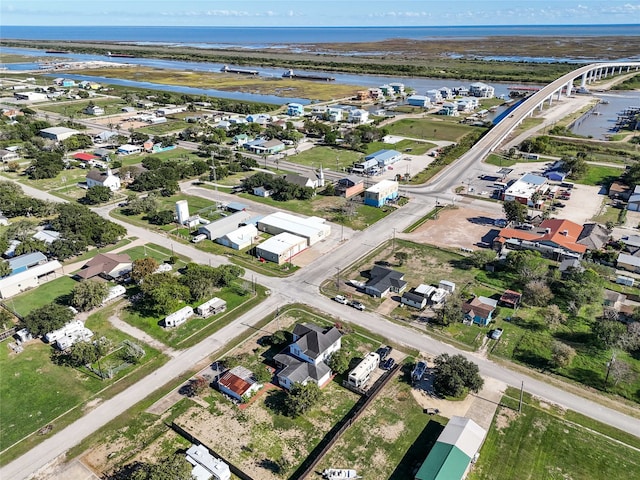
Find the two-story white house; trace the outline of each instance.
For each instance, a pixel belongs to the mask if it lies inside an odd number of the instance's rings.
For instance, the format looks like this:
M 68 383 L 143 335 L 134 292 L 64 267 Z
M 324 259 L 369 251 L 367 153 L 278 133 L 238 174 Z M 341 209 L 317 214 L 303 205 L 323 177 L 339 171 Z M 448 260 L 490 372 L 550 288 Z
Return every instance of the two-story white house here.
M 296 325 L 293 332 L 293 342 L 280 353 L 275 356 L 274 360 L 280 369 L 276 376 L 280 386 L 289 389 L 296 383 L 306 384 L 310 381 L 317 383 L 321 387 L 331 379 L 331 371 L 327 363 L 332 354 L 341 349 L 341 339 L 342 335 L 338 329 L 334 327 L 324 328 L 311 323 Z

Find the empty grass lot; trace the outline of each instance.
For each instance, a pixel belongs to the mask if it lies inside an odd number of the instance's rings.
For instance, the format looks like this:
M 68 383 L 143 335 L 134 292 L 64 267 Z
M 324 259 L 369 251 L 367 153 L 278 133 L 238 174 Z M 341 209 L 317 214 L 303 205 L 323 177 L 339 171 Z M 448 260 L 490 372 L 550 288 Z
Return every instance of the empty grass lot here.
M 385 127 L 388 130 L 389 134 L 413 138 L 428 140 L 440 140 L 456 142 L 469 132 L 476 130 L 485 130 L 482 128 L 474 127 L 458 123 L 457 119 L 453 120 L 441 118 L 428 117 L 420 119 L 403 119 L 396 122 L 392 123 Z
M 5 301 L 8 306 L 22 316 L 25 316 L 33 310 L 55 301 L 59 298 L 67 296 L 78 282 L 67 276 L 61 276 L 53 280 L 38 287 L 11 298 Z
M 59 366 L 53 363 L 50 358 L 53 347 L 37 339 L 26 344 L 23 352 L 14 355 L 9 348 L 0 348 L 0 369 L 3 373 L 0 377 L 0 448 L 2 455 L 0 461 L 3 465 L 47 437 L 43 435 L 34 435 L 6 453 L 4 450 L 28 435 L 51 423 L 53 427 L 51 434 L 55 433 L 83 413 L 78 407 L 98 393 L 102 399 L 109 397 L 159 366 L 165 359 L 157 351 L 145 345 L 145 355 L 137 366 L 132 366 L 118 373 L 113 379 L 102 381 L 95 375 L 85 370 Z M 125 338 L 137 343 L 137 340 L 111 327 L 106 312 L 98 312 L 87 319 L 86 326 L 94 332 L 96 338 L 104 336 L 112 341 L 114 345 L 119 345 Z M 56 418 L 64 414 L 63 418 Z
M 552 406 L 541 404 L 526 394 L 522 414 L 517 413 L 517 392 L 510 388 L 501 403 L 509 405 L 499 407 L 485 442 L 481 450 L 479 459 L 468 478 L 472 480 L 511 480 L 516 478 L 522 480 L 555 479 L 590 480 L 595 479 L 623 479 L 640 478 L 640 456 L 636 450 L 596 433 L 601 432 L 623 442 L 629 442 L 637 449 L 640 445 L 637 437 L 630 436 L 570 412 L 566 412 Z
M 340 171 L 344 171 L 363 158 L 363 154 L 355 151 L 324 146 L 318 146 L 297 154 L 286 157 L 285 160 L 297 163 L 301 165 L 318 167 L 323 166 L 323 168 Z
M 581 177 L 574 182 L 576 183 L 593 186 L 600 185 L 608 186 L 614 181 L 620 177 L 624 172 L 623 164 L 619 166 L 621 167 L 598 165 L 588 165 L 587 172 Z
M 103 115 L 88 115 L 82 112 L 89 104 L 91 102 L 97 106 L 101 106 L 105 111 L 105 115 L 112 115 L 120 112 L 121 108 L 127 104 L 123 100 L 115 98 L 95 98 L 79 101 L 73 101 L 61 103 L 50 104 L 38 107 L 38 110 L 55 113 L 76 118 L 99 118 Z

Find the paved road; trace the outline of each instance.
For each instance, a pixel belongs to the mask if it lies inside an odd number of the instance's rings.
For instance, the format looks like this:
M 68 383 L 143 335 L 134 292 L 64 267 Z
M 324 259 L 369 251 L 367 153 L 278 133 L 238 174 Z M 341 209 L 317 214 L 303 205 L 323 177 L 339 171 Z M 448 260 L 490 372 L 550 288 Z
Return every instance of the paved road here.
M 570 393 L 470 353 L 460 351 L 411 328 L 393 324 L 369 312 L 359 312 L 318 295 L 319 282 L 355 261 L 393 235 L 394 229 L 401 231 L 433 208 L 435 196 L 445 197 L 452 187 L 459 184 L 492 147 L 488 137 L 496 141 L 509 126 L 505 126 L 492 136 L 493 129 L 469 152 L 427 186 L 411 189 L 413 201 L 364 231 L 354 233 L 350 241 L 342 243 L 333 253 L 309 265 L 290 278 L 283 279 L 271 278 L 251 273 L 259 282 L 269 287 L 274 294 L 259 306 L 230 325 L 193 347 L 181 352 L 152 374 L 99 406 L 55 435 L 0 470 L 0 477 L 5 480 L 26 478 L 92 433 L 163 385 L 172 381 L 219 349 L 233 338 L 243 333 L 267 314 L 283 304 L 297 302 L 308 304 L 338 317 L 344 317 L 393 341 L 431 354 L 448 353 L 461 353 L 479 364 L 482 373 L 518 388 L 524 380 L 526 391 L 636 435 L 640 432 L 640 419 L 633 418 Z M 170 242 L 176 252 L 190 257 L 200 263 L 220 264 L 228 262 L 225 258 L 212 256 L 187 245 L 171 241 L 166 236 L 115 220 L 127 227 L 129 234 L 167 246 Z M 59 198 L 23 186 L 26 192 L 36 197 L 60 202 Z M 101 214 L 107 216 L 110 207 L 96 209 Z

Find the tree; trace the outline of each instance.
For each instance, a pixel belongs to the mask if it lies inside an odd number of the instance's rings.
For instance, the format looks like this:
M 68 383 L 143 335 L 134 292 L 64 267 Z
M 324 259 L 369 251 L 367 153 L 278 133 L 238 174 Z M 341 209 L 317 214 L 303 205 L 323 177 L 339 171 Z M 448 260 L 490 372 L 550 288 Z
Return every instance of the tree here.
M 542 310 L 542 315 L 545 321 L 550 328 L 553 329 L 557 328 L 561 324 L 566 323 L 566 316 L 557 305 L 551 304 Z
M 445 301 L 441 308 L 438 310 L 435 318 L 436 322 L 440 325 L 446 326 L 452 323 L 460 322 L 463 320 L 464 314 L 461 309 L 463 301 L 459 293 L 450 295 Z
M 640 350 L 640 321 L 633 321 L 627 324 L 627 332 L 623 336 L 620 343 L 621 348 L 622 348 L 629 352 Z
M 609 369 L 609 374 L 614 381 L 614 387 L 621 381 L 631 383 L 636 375 L 632 367 L 627 363 L 619 359 L 616 359 L 611 362 Z
M 548 305 L 553 297 L 553 294 L 550 288 L 544 280 L 534 280 L 527 282 L 523 289 L 523 300 L 527 305 L 534 306 L 541 306 Z
M 16 247 L 14 251 L 16 255 L 21 255 L 34 252 L 40 252 L 44 253 L 48 251 L 48 247 L 44 241 L 32 238 L 26 238 L 18 245 Z
M 271 381 L 272 374 L 265 365 L 260 364 L 253 373 L 253 375 L 256 381 L 261 384 L 265 384 Z
M 71 305 L 81 311 L 87 311 L 100 306 L 108 294 L 109 288 L 106 283 L 90 280 L 86 280 L 75 285 L 71 294 Z
M 178 309 L 186 301 L 190 300 L 191 296 L 188 288 L 180 283 L 179 279 L 167 271 L 162 273 L 155 273 L 147 276 L 140 287 L 143 295 L 141 305 L 151 313 L 157 315 L 166 315 Z
M 285 330 L 278 330 L 269 336 L 269 341 L 271 344 L 276 346 L 281 345 L 288 343 L 289 339 L 289 335 L 287 331 Z
M 341 348 L 341 349 L 333 353 L 330 358 L 328 364 L 332 371 L 338 374 L 342 374 L 349 370 L 350 358 L 348 353 L 345 348 Z
M 510 252 L 507 256 L 506 265 L 509 270 L 518 275 L 520 282 L 524 284 L 529 281 L 542 279 L 548 274 L 548 266 L 546 262 L 542 257 L 539 252 L 528 250 L 518 250 Z
M 552 355 L 552 361 L 555 367 L 565 367 L 571 364 L 572 360 L 576 356 L 576 352 L 573 348 L 566 344 L 562 342 L 558 341 L 554 341 L 552 345 L 551 351 Z
M 67 307 L 54 303 L 50 303 L 34 310 L 27 315 L 24 319 L 25 326 L 33 336 L 39 336 L 62 327 L 73 318 L 73 313 Z
M 402 266 L 404 263 L 408 258 L 408 254 L 407 252 L 399 251 L 394 254 L 394 256 L 396 259 L 398 263 L 398 266 Z
M 34 159 L 28 169 L 28 174 L 31 179 L 40 179 L 53 178 L 64 169 L 64 162 L 61 154 L 56 152 L 39 152 Z
M 0 262 L 0 278 L 7 276 L 11 274 L 12 270 L 8 262 L 3 260 L 1 261 Z
M 88 189 L 83 200 L 85 204 L 94 205 L 108 201 L 113 197 L 113 193 L 109 187 L 101 186 L 93 186 Z
M 132 264 L 131 278 L 136 282 L 142 280 L 149 275 L 152 274 L 158 269 L 159 265 L 158 261 L 152 257 L 143 257 L 133 261 Z
M 174 220 L 174 215 L 173 211 L 167 210 L 163 210 L 161 211 L 152 213 L 147 216 L 148 221 L 152 224 L 157 225 L 166 225 L 172 223 Z
M 485 268 L 485 266 L 495 260 L 496 256 L 496 252 L 492 250 L 480 249 L 474 251 L 466 260 L 473 266 L 477 268 Z
M 515 201 L 505 201 L 503 204 L 503 209 L 506 217 L 509 222 L 525 222 L 527 215 L 527 207 L 523 204 L 514 200 Z
M 616 346 L 622 339 L 626 332 L 626 327 L 621 323 L 617 321 L 605 320 L 595 321 L 592 327 L 592 333 L 594 334 L 597 344 L 604 348 L 610 348 Z
M 184 454 L 175 454 L 155 464 L 140 462 L 126 465 L 108 476 L 108 480 L 194 480 L 191 474 L 192 466 L 185 459 Z
M 299 383 L 295 383 L 286 397 L 284 402 L 285 410 L 288 416 L 296 417 L 306 412 L 320 400 L 322 394 L 319 387 L 316 383 L 310 381 L 305 385 Z
M 479 373 L 479 369 L 477 365 L 459 354 L 452 356 L 446 354 L 442 354 L 435 358 L 434 387 L 437 393 L 441 395 L 453 397 L 461 397 L 467 389 L 477 393 L 482 387 L 484 382 Z

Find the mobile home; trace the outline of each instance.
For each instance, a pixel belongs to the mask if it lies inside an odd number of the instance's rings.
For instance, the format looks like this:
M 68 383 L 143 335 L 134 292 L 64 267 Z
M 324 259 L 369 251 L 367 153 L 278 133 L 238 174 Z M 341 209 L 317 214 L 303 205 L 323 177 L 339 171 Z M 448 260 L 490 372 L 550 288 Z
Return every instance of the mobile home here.
M 349 373 L 347 382 L 348 384 L 358 388 L 362 388 L 366 385 L 370 378 L 371 373 L 378 367 L 380 360 L 379 353 L 371 352 Z

